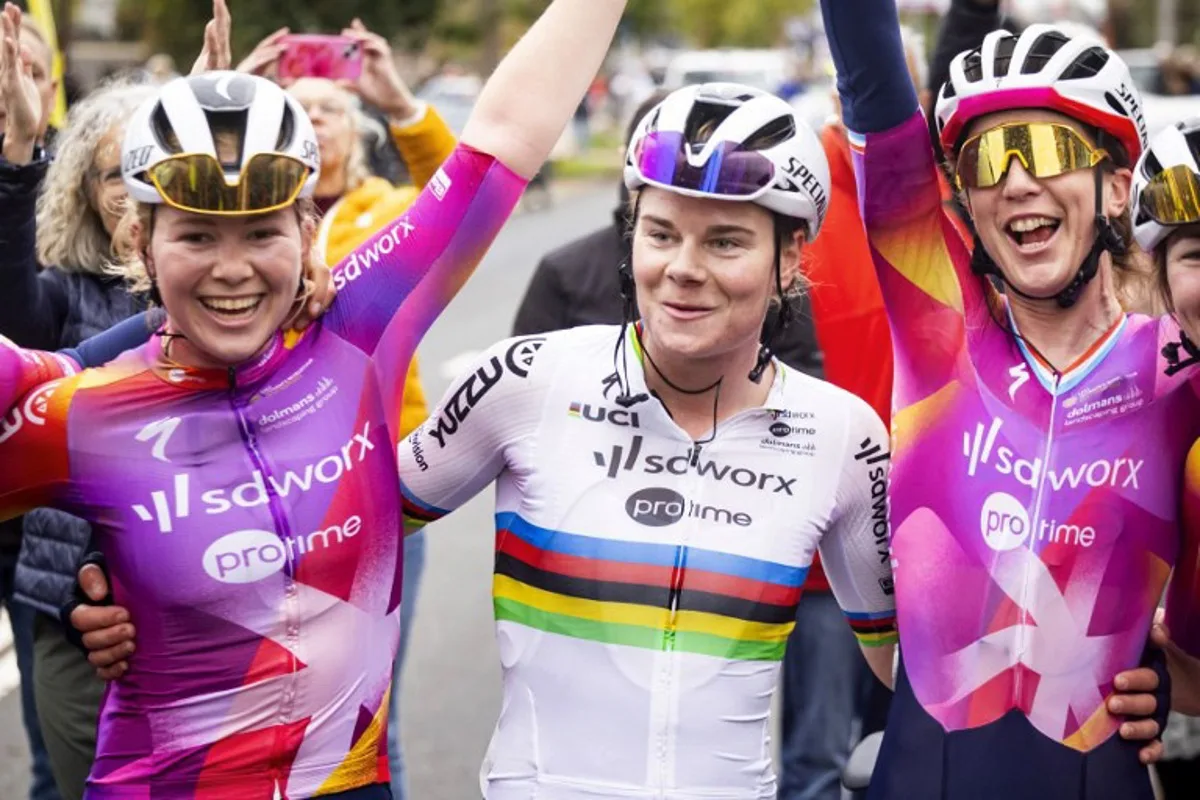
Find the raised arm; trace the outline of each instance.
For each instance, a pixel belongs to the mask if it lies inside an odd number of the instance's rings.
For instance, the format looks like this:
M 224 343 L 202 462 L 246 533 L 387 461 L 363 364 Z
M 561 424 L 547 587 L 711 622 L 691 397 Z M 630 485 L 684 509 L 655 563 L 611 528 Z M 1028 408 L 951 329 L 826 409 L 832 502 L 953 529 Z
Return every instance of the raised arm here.
M 979 280 L 969 272 L 970 255 L 943 205 L 934 153 L 905 61 L 895 0 L 822 0 L 826 29 L 837 70 L 845 124 L 850 131 L 862 215 L 891 326 L 895 358 L 894 405 L 900 410 L 939 390 L 953 377 L 954 363 L 965 342 L 964 305 L 973 325 L 986 325 L 987 309 Z
M 848 619 L 868 663 L 881 682 L 891 688 L 893 656 L 897 639 L 894 592 L 890 557 L 887 485 L 889 468 L 888 433 L 881 420 L 864 401 L 853 397 L 846 429 L 843 467 L 836 495 L 836 515 L 819 545 L 820 557 L 832 591 Z
M 555 0 L 502 61 L 482 91 L 461 137 L 465 144 L 493 156 L 528 181 L 538 172 L 568 123 L 601 66 L 625 6 L 625 0 Z
M 572 115 L 604 58 L 625 4 L 623 0 L 555 0 L 506 57 L 482 90 L 459 147 L 435 174 L 411 208 L 344 259 L 333 271 L 340 297 L 329 315 L 328 327 L 377 358 L 381 390 L 389 408 L 388 427 L 398 432 L 404 380 L 412 354 L 426 331 L 474 271 L 518 202 L 528 177 L 536 173 Z

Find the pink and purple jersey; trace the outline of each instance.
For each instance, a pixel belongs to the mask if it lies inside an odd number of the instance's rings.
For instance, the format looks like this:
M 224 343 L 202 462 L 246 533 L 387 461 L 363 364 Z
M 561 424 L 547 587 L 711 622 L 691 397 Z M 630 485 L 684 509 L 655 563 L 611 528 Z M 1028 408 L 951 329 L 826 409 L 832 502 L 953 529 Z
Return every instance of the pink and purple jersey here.
M 335 271 L 339 298 L 321 322 L 302 335 L 279 333 L 255 361 L 227 371 L 193 369 L 168 361 L 157 337 L 108 365 L 42 385 L 11 410 L 0 431 L 0 519 L 40 506 L 55 506 L 91 521 L 109 564 L 116 603 L 129 607 L 138 630 L 137 652 L 124 679 L 111 684 L 101 712 L 96 757 L 86 795 L 97 800 L 178 800 L 197 798 L 308 798 L 387 781 L 385 721 L 399 626 L 402 543 L 399 484 L 395 453 L 405 374 L 420 338 L 477 265 L 521 195 L 523 181 L 491 157 L 460 145 L 409 210 L 350 255 Z M 70 373 L 71 363 L 0 347 L 0 400 L 39 376 Z
M 1115 736 L 1120 720 L 1105 708 L 1117 673 L 1138 666 L 1146 647 L 1150 622 L 1175 567 L 1169 616 L 1181 645 L 1200 655 L 1196 554 L 1197 529 L 1184 510 L 1195 516 L 1200 480 L 1194 462 L 1186 490 L 1183 477 L 1188 451 L 1200 431 L 1200 401 L 1193 372 L 1166 377 L 1162 347 L 1179 336 L 1173 320 L 1123 314 L 1074 364 L 1054 370 L 1024 344 L 1004 300 L 970 269 L 971 254 L 943 207 L 931 140 L 906 74 L 894 0 L 821 0 L 847 121 L 851 134 L 862 214 L 891 326 L 895 366 L 890 494 L 891 538 L 902 662 L 895 695 L 869 798 L 1072 800 L 1153 798 L 1147 771 L 1138 760 L 1138 744 Z

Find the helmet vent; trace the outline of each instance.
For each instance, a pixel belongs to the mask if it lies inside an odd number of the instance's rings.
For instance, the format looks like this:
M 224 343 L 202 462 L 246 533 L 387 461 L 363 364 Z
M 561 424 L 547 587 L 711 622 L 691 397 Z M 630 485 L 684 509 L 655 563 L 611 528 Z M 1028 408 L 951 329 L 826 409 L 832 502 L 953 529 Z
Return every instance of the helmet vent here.
M 1041 72 L 1057 52 L 1071 40 L 1059 31 L 1050 31 L 1039 36 L 1030 49 L 1021 68 L 1021 74 L 1035 74 Z
M 966 80 L 971 83 L 981 82 L 983 78 L 982 57 L 979 50 L 973 50 L 965 57 L 963 67 Z
M 794 119 L 790 116 L 781 116 L 761 127 L 745 140 L 742 149 L 750 151 L 759 151 L 771 149 L 793 138 L 796 134 Z
M 1094 46 L 1080 54 L 1064 72 L 1061 77 L 1066 80 L 1090 78 L 1098 74 L 1110 60 L 1110 54 L 1104 47 Z
M 281 121 L 280 132 L 275 145 L 276 149 L 283 151 L 288 149 L 292 143 L 295 133 L 295 122 L 292 109 L 289 105 L 285 104 Z
M 1108 105 L 1118 114 L 1122 116 L 1128 116 L 1128 113 L 1125 107 L 1113 96 L 1111 92 L 1105 92 L 1105 99 Z
M 1011 66 L 1012 56 L 1016 46 L 1016 39 L 1010 35 L 997 43 L 994 65 L 994 74 L 997 76 L 1006 76 L 1009 72 Z
M 158 146 L 166 153 L 175 154 L 181 152 L 181 147 L 177 136 L 161 103 L 157 103 L 151 115 L 150 124 L 151 130 Z
M 1162 165 L 1156 154 L 1150 150 L 1146 155 L 1142 170 L 1148 179 L 1157 175 L 1163 171 Z
M 684 140 L 695 150 L 701 150 L 718 127 L 735 111 L 737 107 L 722 103 L 697 101 L 693 106 L 684 128 Z

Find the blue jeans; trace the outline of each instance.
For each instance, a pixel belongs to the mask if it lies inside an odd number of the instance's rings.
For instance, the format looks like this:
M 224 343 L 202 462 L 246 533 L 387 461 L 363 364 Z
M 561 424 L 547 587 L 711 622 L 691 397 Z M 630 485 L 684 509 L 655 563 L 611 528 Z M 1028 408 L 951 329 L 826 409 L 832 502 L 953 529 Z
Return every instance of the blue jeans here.
M 36 613 L 32 608 L 21 603 L 12 603 L 13 581 L 17 556 L 0 556 L 0 603 L 7 609 L 11 623 L 20 680 L 22 715 L 32 759 L 31 778 L 29 800 L 60 800 L 50 767 L 38 720 L 34 693 L 33 670 L 33 626 Z
M 814 591 L 803 594 L 797 610 L 797 623 L 787 642 L 782 674 L 781 772 L 777 797 L 781 800 L 839 800 L 841 796 L 841 776 L 856 736 L 855 725 L 867 680 L 875 681 L 841 610 L 830 592 Z
M 423 531 L 406 537 L 404 544 L 404 556 L 401 607 L 401 633 L 398 652 L 394 665 L 394 673 L 388 720 L 388 750 L 391 775 L 391 791 L 395 800 L 406 800 L 406 775 L 401 743 L 401 733 L 399 711 L 402 688 L 401 673 L 411 631 L 411 626 L 425 561 L 425 535 Z

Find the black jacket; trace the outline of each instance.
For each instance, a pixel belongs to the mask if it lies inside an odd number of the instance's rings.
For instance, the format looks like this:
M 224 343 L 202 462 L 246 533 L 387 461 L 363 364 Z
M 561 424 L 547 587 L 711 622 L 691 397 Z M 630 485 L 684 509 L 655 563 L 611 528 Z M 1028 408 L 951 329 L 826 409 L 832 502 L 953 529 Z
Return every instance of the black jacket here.
M 36 235 L 35 206 L 37 193 L 49 165 L 48 159 L 40 158 L 27 165 L 15 166 L 0 160 L 0 287 L 0 333 L 25 347 L 50 350 L 72 347 L 142 309 L 142 304 L 128 293 L 119 279 L 57 269 L 38 269 L 35 252 Z M 0 550 L 21 544 L 15 582 L 15 598 L 54 616 L 71 594 L 76 566 L 83 557 L 91 537 L 90 525 L 79 519 L 51 509 L 38 509 L 24 518 L 6 523 L 0 531 Z M 19 536 L 23 523 L 24 537 Z
M 617 210 L 612 224 L 574 241 L 546 255 L 538 264 L 517 313 L 512 335 L 527 335 L 591 324 L 619 324 L 622 320 L 622 304 L 618 280 L 618 266 L 626 255 L 623 239 L 624 214 Z M 776 337 L 773 350 L 784 363 L 815 377 L 823 377 L 823 358 L 817 342 L 809 301 L 807 296 L 793 299 L 794 321 Z M 774 318 L 773 310 L 767 321 L 765 330 L 769 330 Z

